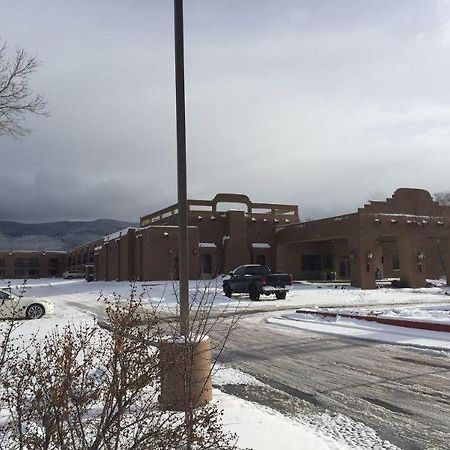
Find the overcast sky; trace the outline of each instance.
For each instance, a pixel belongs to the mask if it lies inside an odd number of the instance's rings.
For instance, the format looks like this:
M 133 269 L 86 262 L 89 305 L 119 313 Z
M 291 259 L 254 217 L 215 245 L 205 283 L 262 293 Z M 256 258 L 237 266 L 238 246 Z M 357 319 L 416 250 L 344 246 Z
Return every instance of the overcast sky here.
M 450 2 L 434 0 L 185 0 L 185 37 L 189 198 L 211 198 L 218 192 L 246 193 L 253 200 L 299 204 L 302 217 L 319 217 L 352 211 L 369 199 L 384 199 L 399 187 L 419 187 L 434 191 L 450 190 Z M 38 221 L 107 218 L 136 220 L 139 216 L 176 202 L 176 167 L 173 26 L 172 0 L 0 0 L 0 38 L 7 41 L 12 50 L 18 46 L 38 55 L 43 64 L 32 80 L 33 90 L 45 94 L 51 114 L 49 118 L 29 118 L 26 124 L 35 130 L 29 137 L 16 141 L 0 136 L 0 220 Z

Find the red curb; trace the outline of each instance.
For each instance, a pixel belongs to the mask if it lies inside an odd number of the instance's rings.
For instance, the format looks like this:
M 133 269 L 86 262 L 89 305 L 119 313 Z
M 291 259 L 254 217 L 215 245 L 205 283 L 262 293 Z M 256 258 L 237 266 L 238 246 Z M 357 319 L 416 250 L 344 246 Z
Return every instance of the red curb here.
M 450 332 L 450 324 L 437 323 L 433 322 L 427 322 L 403 319 L 397 319 L 374 316 L 360 315 L 356 315 L 341 313 L 337 313 L 326 311 L 302 310 L 297 310 L 296 313 L 317 315 L 325 317 L 342 317 L 379 323 L 409 328 L 429 330 L 431 331 Z

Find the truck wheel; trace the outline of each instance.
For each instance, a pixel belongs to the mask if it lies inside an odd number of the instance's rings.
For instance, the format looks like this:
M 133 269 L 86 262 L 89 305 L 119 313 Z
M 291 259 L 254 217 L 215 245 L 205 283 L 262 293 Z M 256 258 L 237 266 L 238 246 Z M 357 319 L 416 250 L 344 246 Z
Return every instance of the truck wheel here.
M 279 291 L 275 292 L 275 294 L 276 298 L 280 300 L 281 299 L 285 299 L 286 297 L 286 292 L 284 291 Z
M 249 288 L 249 296 L 252 301 L 258 301 L 260 298 L 260 293 L 259 293 L 257 288 L 255 285 L 251 285 Z
M 232 291 L 229 285 L 227 284 L 223 286 L 224 295 L 229 298 L 233 297 L 232 296 Z

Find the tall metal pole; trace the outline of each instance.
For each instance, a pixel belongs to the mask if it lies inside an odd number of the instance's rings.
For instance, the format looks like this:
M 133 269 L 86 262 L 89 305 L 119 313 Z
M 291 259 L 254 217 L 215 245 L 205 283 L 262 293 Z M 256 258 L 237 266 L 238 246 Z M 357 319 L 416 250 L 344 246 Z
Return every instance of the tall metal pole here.
M 185 117 L 185 97 L 184 74 L 183 0 L 174 0 L 174 20 L 175 42 L 175 70 L 176 92 L 176 114 L 177 136 L 177 165 L 178 187 L 178 222 L 179 244 L 179 289 L 180 311 L 180 330 L 182 335 L 188 336 L 189 332 L 189 272 L 188 249 L 187 206 L 187 186 L 186 163 L 186 140 Z

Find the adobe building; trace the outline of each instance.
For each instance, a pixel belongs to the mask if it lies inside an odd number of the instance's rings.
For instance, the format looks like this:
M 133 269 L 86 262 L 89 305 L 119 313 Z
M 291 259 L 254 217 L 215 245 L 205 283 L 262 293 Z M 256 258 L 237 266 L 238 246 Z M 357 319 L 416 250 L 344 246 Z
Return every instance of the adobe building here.
M 242 264 L 254 263 L 267 264 L 276 268 L 276 231 L 279 224 L 299 223 L 298 209 L 297 205 L 290 205 L 266 203 L 254 203 L 244 194 L 216 194 L 213 200 L 188 200 L 188 234 L 190 279 L 210 278 L 220 273 L 225 273 Z M 102 240 L 79 247 L 68 253 L 68 270 L 80 270 L 83 266 L 83 261 L 94 262 L 96 280 L 169 280 L 178 278 L 178 209 L 176 204 L 140 218 L 140 228 L 130 228 L 106 237 Z M 228 209 L 221 207 L 230 203 L 239 205 L 243 210 Z
M 385 201 L 372 202 L 359 209 L 356 213 L 298 224 L 280 226 L 277 230 L 277 269 L 290 272 L 298 279 L 325 279 L 328 272 L 335 272 L 338 279 L 350 279 L 353 286 L 369 289 L 376 288 L 376 277 L 400 277 L 400 285 L 410 287 L 425 287 L 427 278 L 436 279 L 444 275 L 450 280 L 450 207 L 440 205 L 432 199 L 430 193 L 424 190 L 403 188 L 396 191 L 393 196 Z
M 0 279 L 4 278 L 9 279 L 17 278 L 22 279 L 27 279 L 47 277 L 61 277 L 66 266 L 66 252 L 56 251 L 0 251 Z
M 439 205 L 426 190 L 401 188 L 385 201 L 371 202 L 354 213 L 301 223 L 297 205 L 252 202 L 246 195 L 225 193 L 216 195 L 213 200 L 188 200 L 188 230 L 190 273 L 190 279 L 210 278 L 248 263 L 268 264 L 273 270 L 291 273 L 296 280 L 333 280 L 350 281 L 353 286 L 369 289 L 376 288 L 376 278 L 399 278 L 402 286 L 425 287 L 427 278 L 436 279 L 445 276 L 450 277 L 450 239 L 450 207 Z M 94 277 L 98 280 L 170 280 L 178 278 L 178 208 L 176 204 L 140 218 L 140 227 L 126 229 L 73 249 L 58 260 L 69 270 L 84 271 L 86 266 L 94 266 Z M 52 276 L 55 270 L 46 259 L 39 263 L 39 269 L 29 267 L 21 272 L 18 265 L 0 257 L 0 276 L 22 278 L 24 274 L 31 276 Z

